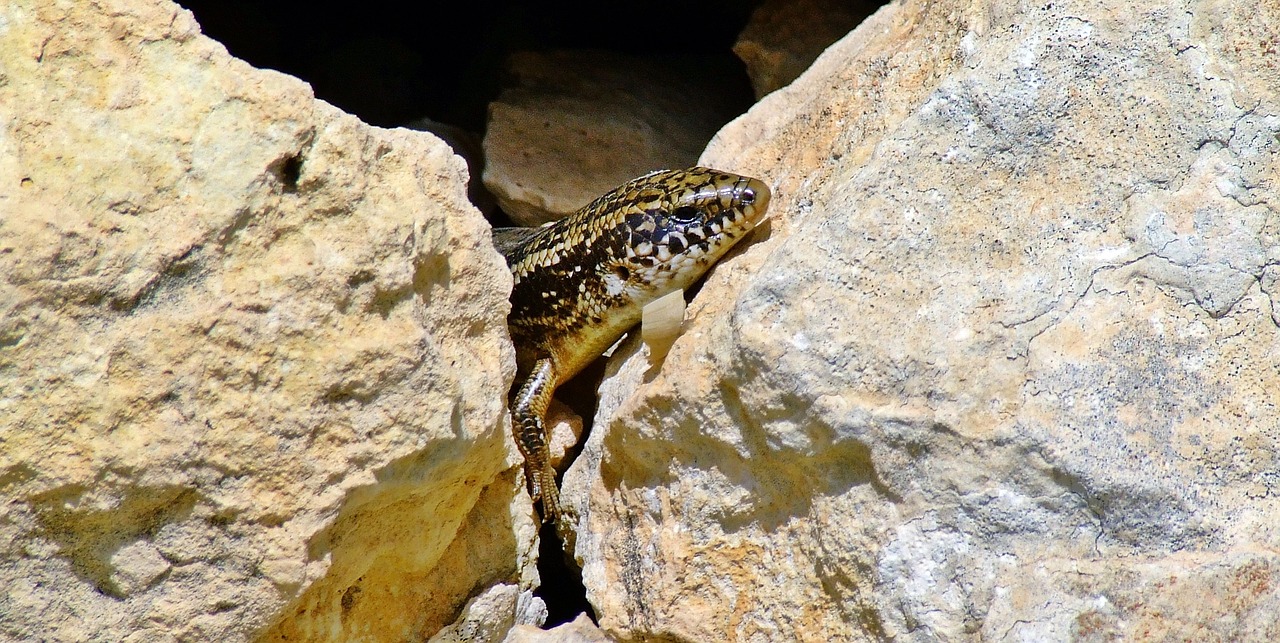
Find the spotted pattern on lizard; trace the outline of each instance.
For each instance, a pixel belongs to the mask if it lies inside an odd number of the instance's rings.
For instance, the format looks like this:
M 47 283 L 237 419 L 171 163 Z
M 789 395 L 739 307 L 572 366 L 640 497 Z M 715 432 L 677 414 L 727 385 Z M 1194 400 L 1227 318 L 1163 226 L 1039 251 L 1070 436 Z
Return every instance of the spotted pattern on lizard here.
M 517 353 L 517 375 L 511 406 L 516 443 L 524 457 L 526 477 L 534 503 L 541 503 L 543 519 L 552 521 L 570 551 L 574 537 L 573 514 L 561 505 L 547 444 L 545 415 L 553 390 L 598 357 L 640 320 L 644 306 L 664 295 L 691 286 L 765 215 L 771 192 L 762 181 L 709 168 L 695 167 L 684 170 L 654 172 L 621 185 L 564 219 L 542 227 L 495 230 L 494 241 L 515 276 L 508 324 Z

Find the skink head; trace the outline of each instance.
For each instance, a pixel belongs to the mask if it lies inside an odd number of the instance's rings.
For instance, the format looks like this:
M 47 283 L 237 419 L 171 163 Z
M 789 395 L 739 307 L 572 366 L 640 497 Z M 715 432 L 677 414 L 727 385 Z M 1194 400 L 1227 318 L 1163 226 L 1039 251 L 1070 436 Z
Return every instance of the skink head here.
M 686 170 L 656 172 L 631 182 L 618 190 L 629 193 L 626 205 L 620 209 L 623 218 L 611 232 L 621 243 L 613 246 L 622 250 L 607 267 L 617 277 L 612 280 L 619 287 L 625 282 L 629 289 L 663 293 L 689 286 L 763 218 L 770 199 L 770 190 L 762 181 L 709 168 L 694 167 Z

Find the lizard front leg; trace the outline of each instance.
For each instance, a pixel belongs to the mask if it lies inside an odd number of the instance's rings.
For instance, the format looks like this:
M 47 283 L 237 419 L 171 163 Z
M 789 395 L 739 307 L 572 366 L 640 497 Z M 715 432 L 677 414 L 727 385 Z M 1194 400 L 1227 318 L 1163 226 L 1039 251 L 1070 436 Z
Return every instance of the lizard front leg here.
M 530 494 L 535 504 L 541 501 L 543 520 L 553 521 L 567 551 L 571 552 L 574 541 L 574 536 L 571 511 L 561 506 L 548 446 L 549 441 L 544 419 L 553 392 L 558 384 L 553 361 L 549 358 L 543 358 L 538 360 L 518 391 L 512 405 L 513 429 L 515 441 L 524 459 L 525 474 L 530 487 Z

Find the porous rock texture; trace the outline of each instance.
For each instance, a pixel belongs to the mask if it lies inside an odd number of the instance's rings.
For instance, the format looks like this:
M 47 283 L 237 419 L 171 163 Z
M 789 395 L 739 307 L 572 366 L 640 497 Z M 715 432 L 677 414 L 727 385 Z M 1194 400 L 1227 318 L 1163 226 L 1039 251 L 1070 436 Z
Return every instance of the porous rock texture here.
M 1280 144 L 1280 4 L 1206 0 L 1030 3 L 907 0 L 889 5 L 823 54 L 795 83 L 772 94 L 720 133 L 701 163 L 763 177 L 775 188 L 770 225 L 714 270 L 691 305 L 684 334 L 656 370 L 633 340 L 613 360 L 586 450 L 566 477 L 566 495 L 584 518 L 577 550 L 601 628 L 622 640 L 1195 640 L 1280 640 L 1280 309 Z
M 504 325 L 510 278 L 479 214 L 465 201 L 465 164 L 432 135 L 370 127 L 314 98 L 304 82 L 237 61 L 200 33 L 190 13 L 165 0 L 19 0 L 0 7 L 0 639 L 30 641 L 423 640 L 455 618 L 471 595 L 485 589 L 512 623 L 537 621 L 539 602 L 526 593 L 534 578 L 520 575 L 535 533 L 527 498 L 519 490 L 505 420 L 505 389 L 515 362 Z
M 584 614 L 580 614 L 574 621 L 546 629 L 542 629 L 529 625 L 518 625 L 503 639 L 504 643 L 609 643 L 615 640 L 603 632 Z

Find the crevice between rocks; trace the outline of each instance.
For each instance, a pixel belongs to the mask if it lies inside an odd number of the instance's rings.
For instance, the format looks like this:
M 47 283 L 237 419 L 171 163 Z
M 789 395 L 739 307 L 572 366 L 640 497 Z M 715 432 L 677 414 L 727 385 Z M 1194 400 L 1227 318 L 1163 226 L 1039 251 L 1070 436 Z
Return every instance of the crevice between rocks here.
M 598 624 L 597 616 L 587 599 L 581 568 L 564 554 L 564 545 L 551 522 L 542 524 L 539 536 L 538 570 L 541 584 L 533 594 L 545 602 L 549 614 L 543 628 L 550 628 L 574 621 L 581 614 L 585 613 L 593 622 Z
M 580 615 L 585 613 L 593 622 L 598 623 L 596 614 L 586 597 L 586 590 L 582 580 L 582 570 L 572 558 L 564 553 L 564 545 L 551 522 L 541 525 L 539 537 L 538 573 L 542 584 L 533 594 L 543 600 L 549 613 L 543 628 L 550 628 L 574 621 Z M 590 435 L 599 399 L 598 390 L 604 374 L 607 357 L 596 360 L 576 376 L 559 387 L 554 396 L 581 418 L 583 429 L 578 442 L 568 450 L 560 467 L 557 483 L 562 483 L 564 473 L 577 458 Z

